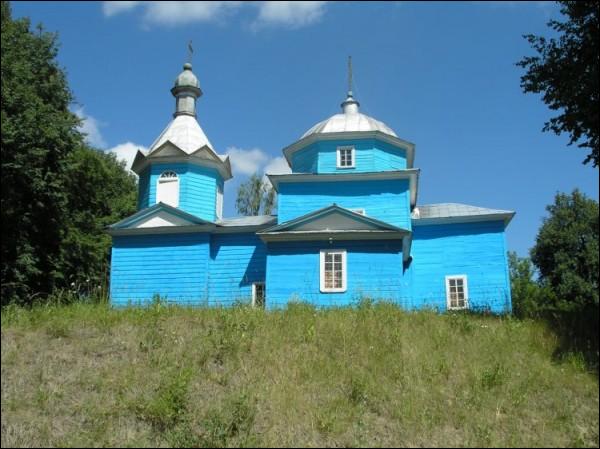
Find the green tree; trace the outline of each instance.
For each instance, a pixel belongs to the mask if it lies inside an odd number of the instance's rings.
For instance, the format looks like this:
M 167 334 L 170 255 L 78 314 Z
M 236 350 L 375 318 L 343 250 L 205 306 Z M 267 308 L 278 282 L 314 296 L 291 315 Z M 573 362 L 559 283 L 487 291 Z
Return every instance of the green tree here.
M 520 258 L 516 253 L 511 251 L 508 255 L 513 311 L 514 315 L 521 318 L 535 318 L 541 315 L 543 308 L 543 297 L 541 294 L 541 288 L 534 278 L 535 274 L 535 269 L 529 257 Z
M 1 2 L 1 9 L 1 181 L 1 212 L 2 226 L 1 253 L 1 290 L 2 304 L 15 301 L 28 302 L 32 297 L 48 295 L 53 291 L 87 279 L 98 281 L 98 270 L 102 271 L 110 243 L 101 230 L 105 225 L 134 210 L 135 181 L 112 156 L 105 155 L 87 147 L 78 128 L 81 121 L 68 109 L 73 100 L 64 72 L 56 61 L 58 40 L 55 34 L 45 32 L 40 25 L 32 32 L 28 19 L 12 20 L 9 2 Z
M 521 78 L 521 86 L 524 92 L 543 93 L 543 101 L 553 110 L 562 110 L 562 113 L 545 123 L 543 130 L 559 134 L 566 132 L 570 137 L 569 145 L 577 142 L 579 147 L 591 149 L 583 163 L 592 162 L 595 168 L 599 164 L 599 140 L 600 124 L 598 107 L 600 98 L 599 79 L 600 44 L 599 7 L 597 1 L 560 1 L 562 14 L 567 17 L 564 23 L 553 19 L 547 25 L 559 33 L 559 38 L 548 38 L 532 35 L 524 36 L 536 51 L 537 55 L 524 58 L 516 64 L 528 70 Z
M 267 215 L 271 214 L 275 206 L 276 198 L 274 189 L 267 183 L 263 181 L 259 175 L 255 173 L 245 182 L 238 187 L 236 202 L 236 209 L 241 215 L 252 216 L 262 214 Z
M 72 97 L 63 72 L 56 62 L 57 45 L 56 35 L 42 31 L 41 26 L 34 34 L 27 19 L 12 20 L 8 2 L 2 2 L 1 65 L 1 150 L 2 172 L 1 182 L 2 250 L 2 301 L 36 292 L 49 292 L 54 288 L 61 251 L 60 244 L 64 236 L 62 217 L 66 211 L 67 195 L 62 183 L 69 153 L 82 142 L 81 137 L 75 130 L 79 120 L 68 110 Z
M 545 307 L 546 311 L 580 344 L 582 340 L 591 341 L 598 347 L 599 296 L 598 292 L 599 270 L 599 212 L 598 203 L 576 190 L 571 195 L 560 193 L 556 195 L 554 204 L 548 206 L 549 217 L 545 218 L 537 236 L 535 245 L 531 252 L 532 260 L 540 273 L 540 282 L 552 289 L 553 297 Z
M 67 278 L 63 279 L 63 284 L 85 287 L 84 291 L 100 286 L 104 287 L 108 279 L 108 267 L 111 244 L 111 238 L 105 231 L 106 227 L 135 212 L 137 191 L 135 176 L 124 170 L 124 163 L 117 160 L 115 155 L 83 147 L 79 147 L 69 156 L 67 174 L 64 185 L 68 194 L 68 206 L 65 218 L 65 235 L 61 245 L 61 273 L 67 274 Z

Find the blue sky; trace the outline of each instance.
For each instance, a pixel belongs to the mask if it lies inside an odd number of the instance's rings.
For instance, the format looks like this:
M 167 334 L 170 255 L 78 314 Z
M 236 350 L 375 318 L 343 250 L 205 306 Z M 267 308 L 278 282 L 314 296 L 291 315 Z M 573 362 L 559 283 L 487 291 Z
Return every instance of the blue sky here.
M 137 149 L 148 147 L 170 120 L 175 103 L 169 91 L 186 58 L 188 40 L 194 40 L 193 65 L 205 94 L 198 103 L 198 120 L 218 152 L 231 154 L 235 176 L 225 187 L 225 216 L 235 215 L 235 188 L 255 169 L 273 172 L 285 170 L 280 150 L 293 142 L 312 125 L 338 112 L 346 91 L 346 56 L 353 55 L 356 98 L 361 102 L 361 111 L 387 123 L 400 137 L 416 144 L 415 166 L 421 169 L 418 203 L 457 202 L 518 212 L 507 231 L 508 248 L 524 256 L 532 245 L 546 208 L 557 192 L 579 189 L 598 200 L 598 170 L 581 164 L 586 151 L 567 146 L 568 137 L 540 132 L 544 122 L 553 115 L 536 95 L 522 93 L 518 83 L 522 71 L 514 63 L 532 52 L 522 35 L 528 33 L 549 35 L 547 20 L 561 17 L 555 4 L 548 2 L 461 2 L 457 3 L 369 2 L 154 2 L 13 2 L 14 17 L 29 16 L 34 24 L 42 22 L 48 31 L 58 31 L 61 44 L 59 57 L 78 103 L 72 107 L 86 120 L 84 127 L 92 144 L 125 157 Z

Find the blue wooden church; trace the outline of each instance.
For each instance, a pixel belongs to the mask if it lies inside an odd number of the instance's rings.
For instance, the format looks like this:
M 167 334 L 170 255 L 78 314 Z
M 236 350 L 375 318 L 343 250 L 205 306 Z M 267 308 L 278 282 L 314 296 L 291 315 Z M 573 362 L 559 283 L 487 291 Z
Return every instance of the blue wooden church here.
M 360 112 L 358 102 L 349 91 L 339 113 L 315 125 L 282 151 L 291 169 L 291 174 L 267 175 L 278 195 L 277 215 L 230 218 L 222 217 L 224 182 L 232 178 L 229 157 L 218 154 L 196 119 L 196 101 L 203 93 L 189 63 L 184 66 L 171 91 L 177 102 L 173 119 L 146 152 L 138 151 L 131 169 L 139 175 L 138 212 L 108 228 L 113 238 L 110 291 L 112 305 L 145 304 L 158 295 L 168 301 L 193 305 L 228 305 L 240 301 L 268 307 L 282 307 L 291 301 L 303 301 L 320 306 L 344 306 L 366 298 L 392 301 L 406 308 L 483 309 L 498 313 L 512 310 L 504 231 L 515 212 L 451 203 L 418 205 L 419 169 L 414 167 L 415 145 L 399 138 L 389 126 Z

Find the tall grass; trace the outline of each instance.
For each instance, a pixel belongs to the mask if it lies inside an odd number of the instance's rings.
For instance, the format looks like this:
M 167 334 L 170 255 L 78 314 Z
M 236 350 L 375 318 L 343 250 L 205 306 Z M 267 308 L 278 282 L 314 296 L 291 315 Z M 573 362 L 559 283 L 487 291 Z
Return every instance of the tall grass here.
M 77 303 L 26 308 L 12 307 L 2 309 L 2 446 L 345 446 L 598 446 L 598 380 L 576 353 L 557 361 L 553 356 L 559 341 L 542 323 L 502 317 L 403 311 L 391 304 L 362 302 L 357 308 L 318 310 L 303 304 L 291 304 L 287 309 L 268 312 L 243 306 L 226 309 L 191 309 L 169 306 L 158 302 L 149 307 L 114 310 L 105 304 Z

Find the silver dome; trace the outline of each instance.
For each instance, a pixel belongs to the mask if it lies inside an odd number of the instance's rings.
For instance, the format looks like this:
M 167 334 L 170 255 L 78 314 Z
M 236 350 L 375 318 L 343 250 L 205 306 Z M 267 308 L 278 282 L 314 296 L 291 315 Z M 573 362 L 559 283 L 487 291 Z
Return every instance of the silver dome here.
M 174 84 L 174 88 L 181 87 L 189 87 L 200 88 L 199 81 L 195 75 L 192 71 L 192 66 L 189 62 L 183 65 L 183 71 L 177 77 Z
M 325 120 L 318 123 L 312 127 L 302 135 L 301 139 L 309 136 L 313 134 L 346 132 L 369 131 L 378 131 L 392 136 L 397 137 L 394 131 L 384 123 L 359 112 L 359 104 L 353 97 L 350 91 L 345 101 L 341 104 L 343 112 L 332 116 Z

